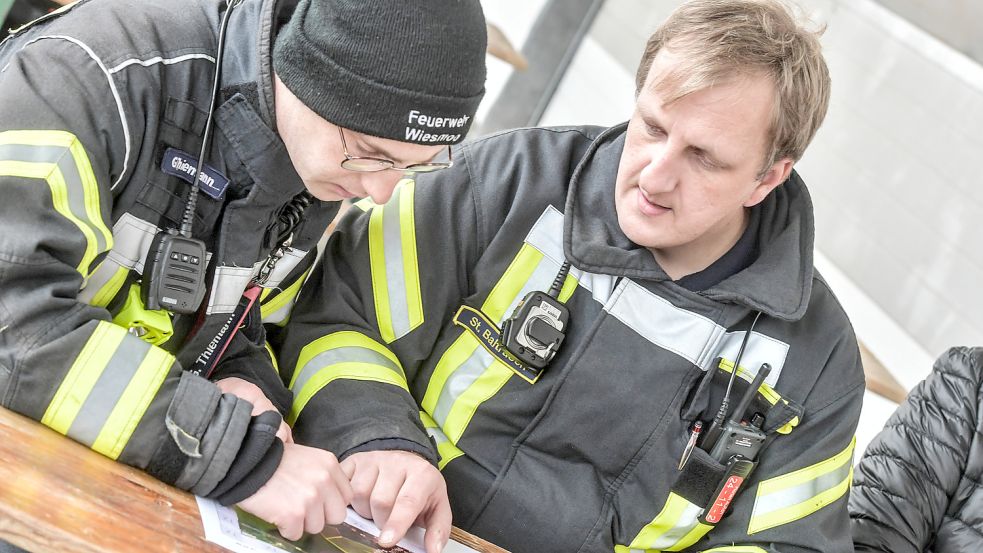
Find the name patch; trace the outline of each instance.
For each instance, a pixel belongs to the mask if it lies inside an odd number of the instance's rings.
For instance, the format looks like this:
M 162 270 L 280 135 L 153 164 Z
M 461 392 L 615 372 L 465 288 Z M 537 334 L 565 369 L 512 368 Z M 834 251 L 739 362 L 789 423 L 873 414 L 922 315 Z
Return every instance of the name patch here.
M 189 183 L 194 183 L 194 176 L 198 162 L 197 158 L 183 151 L 173 148 L 168 148 L 164 154 L 161 166 L 162 171 L 167 174 L 178 177 Z M 214 199 L 221 200 L 229 184 L 229 179 L 220 172 L 206 163 L 198 180 L 199 189 Z
M 520 377 L 531 384 L 535 383 L 542 374 L 542 370 L 526 366 L 512 355 L 501 342 L 501 330 L 481 312 L 467 305 L 460 307 L 453 320 L 454 324 L 461 326 L 474 335 L 486 350 Z

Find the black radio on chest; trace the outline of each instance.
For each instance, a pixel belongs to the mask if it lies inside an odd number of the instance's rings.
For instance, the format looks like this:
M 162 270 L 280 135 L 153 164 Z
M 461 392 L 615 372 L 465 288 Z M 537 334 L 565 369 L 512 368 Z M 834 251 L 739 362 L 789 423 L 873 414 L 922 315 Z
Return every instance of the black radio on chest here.
M 205 280 L 206 252 L 205 244 L 201 241 L 193 238 L 182 236 L 176 231 L 159 232 L 153 240 L 144 270 L 144 282 L 141 288 L 143 302 L 147 309 L 154 310 L 162 309 L 179 314 L 189 314 L 197 311 L 204 297 L 206 289 Z

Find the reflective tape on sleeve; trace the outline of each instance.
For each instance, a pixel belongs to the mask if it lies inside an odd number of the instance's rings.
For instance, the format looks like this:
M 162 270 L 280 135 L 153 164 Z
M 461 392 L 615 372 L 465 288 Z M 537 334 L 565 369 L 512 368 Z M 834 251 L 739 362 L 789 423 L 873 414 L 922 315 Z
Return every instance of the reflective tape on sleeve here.
M 293 391 L 295 399 L 288 417 L 288 423 L 293 424 L 297 419 L 305 406 L 319 391 L 332 382 L 339 379 L 373 381 L 394 385 L 408 391 L 407 381 L 401 365 L 395 355 L 382 345 L 362 334 L 352 331 L 342 331 L 322 337 L 302 349 L 289 387 Z
M 311 269 L 308 269 L 297 279 L 289 286 L 275 295 L 267 301 L 261 304 L 261 315 L 263 323 L 268 323 L 280 325 L 285 324 L 290 314 L 301 289 L 306 280 Z
M 832 457 L 811 466 L 783 475 L 763 481 L 759 484 L 748 528 L 748 535 L 802 519 L 847 495 L 852 478 L 853 465 L 852 460 L 856 439 L 854 438 L 846 448 Z
M 439 458 L 438 465 L 438 469 L 442 470 L 452 460 L 464 455 L 463 451 L 450 442 L 437 423 L 425 412 L 421 410 L 420 415 L 426 431 L 437 447 Z
M 75 135 L 66 131 L 44 130 L 23 130 L 0 132 L 0 175 L 42 180 L 48 184 L 54 209 L 78 228 L 85 240 L 86 246 L 76 269 L 86 279 L 93 269 L 92 264 L 96 257 L 112 248 L 113 237 L 102 216 L 100 192 L 97 181 L 85 149 Z
M 405 178 L 397 187 L 392 198 L 386 205 L 373 207 L 369 223 L 369 241 L 371 276 L 375 309 L 381 337 L 388 344 L 405 335 L 424 322 L 422 296 L 420 289 L 413 202 L 414 194 L 414 181 Z
M 118 458 L 166 376 L 172 369 L 176 370 L 175 359 L 168 353 L 128 334 L 124 328 L 101 320 L 66 374 L 41 420 L 43 424 L 113 459 Z

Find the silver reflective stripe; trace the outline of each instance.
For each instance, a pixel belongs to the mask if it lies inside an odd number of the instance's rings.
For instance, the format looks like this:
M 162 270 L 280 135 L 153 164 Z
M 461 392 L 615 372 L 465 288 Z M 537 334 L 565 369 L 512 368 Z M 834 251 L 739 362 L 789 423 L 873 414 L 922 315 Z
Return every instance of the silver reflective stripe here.
M 437 446 L 441 444 L 449 441 L 448 437 L 442 432 L 440 428 L 434 427 L 426 427 L 425 429 L 427 433 L 434 441 Z
M 649 547 L 649 549 L 661 550 L 671 547 L 675 545 L 695 528 L 698 522 L 698 518 L 704 509 L 687 501 L 687 504 L 674 527 L 668 530 L 657 538 Z
M 709 368 L 720 355 L 732 360 L 735 356 L 745 332 L 732 332 L 703 316 L 675 306 L 667 300 L 649 291 L 629 279 L 622 279 L 609 305 L 605 306 L 606 310 L 647 340 L 662 348 L 673 352 L 705 370 Z M 777 382 L 783 368 L 789 348 L 788 344 L 754 331 L 751 336 L 741 362 L 741 367 L 750 367 L 753 374 L 762 362 L 768 362 L 773 369 L 767 380 L 772 386 Z
M 114 225 L 113 230 L 114 246 L 100 265 L 84 284 L 78 296 L 80 300 L 86 303 L 91 303 L 92 299 L 108 282 L 115 275 L 119 268 L 134 270 L 142 274 L 146 257 L 154 237 L 159 232 L 159 228 L 151 223 L 138 218 L 129 213 L 124 213 Z
M 221 266 L 216 269 L 212 285 L 210 289 L 211 293 L 206 311 L 207 315 L 219 313 L 233 313 L 242 295 L 259 265 L 252 267 L 241 267 Z
M 112 411 L 121 400 L 124 392 L 151 347 L 148 343 L 131 336 L 125 336 L 115 351 L 85 400 L 67 433 L 69 437 L 90 447 L 94 444 Z
M 756 375 L 761 365 L 766 362 L 773 367 L 764 382 L 775 388 L 783 367 L 790 345 L 763 334 L 752 332 L 741 359 L 741 365 L 752 377 Z M 707 370 L 713 365 L 716 358 L 720 357 L 734 362 L 738 353 L 746 331 L 727 332 L 715 353 L 707 362 L 703 369 Z
M 615 286 L 618 281 L 613 276 L 587 273 L 573 267 L 570 274 L 578 280 L 579 285 L 591 291 L 594 299 L 603 305 L 613 315 L 651 342 L 663 348 L 676 353 L 707 371 L 717 358 L 735 359 L 745 331 L 731 332 L 707 318 L 675 306 L 629 279 L 621 279 L 619 286 Z M 563 260 L 563 214 L 553 206 L 548 206 L 528 234 L 525 241 L 538 250 L 556 266 L 552 268 L 554 276 Z M 773 368 L 765 382 L 773 386 L 778 382 L 790 345 L 754 331 L 748 342 L 740 364 L 754 375 L 762 363 L 768 362 Z M 510 308 L 508 314 L 528 290 L 524 290 Z M 552 278 L 542 286 L 550 287 Z
M 400 199 L 405 186 L 398 186 L 392 198 L 383 209 L 383 243 L 390 314 L 393 332 L 396 340 L 412 331 L 409 313 L 405 274 L 406 269 L 416 270 L 416 267 L 404 268 L 400 214 Z
M 0 145 L 0 159 L 9 159 L 32 163 L 56 164 L 66 184 L 69 209 L 74 216 L 91 228 L 96 239 L 97 252 L 104 252 L 107 248 L 106 239 L 98 229 L 99 221 L 92 221 L 89 217 L 85 204 L 85 191 L 83 182 L 71 152 L 68 148 L 53 146 L 31 146 L 12 144 Z
M 292 311 L 295 304 L 296 299 L 293 299 L 272 313 L 263 318 L 263 323 L 276 324 L 285 321 Z
M 847 457 L 845 463 L 840 467 L 816 478 L 798 485 L 761 496 L 756 499 L 751 518 L 754 518 L 805 502 L 825 491 L 835 487 L 843 482 L 848 476 L 852 467 L 852 457 Z
M 441 426 L 445 424 L 455 402 L 484 372 L 494 362 L 494 358 L 480 345 L 475 344 L 475 350 L 447 379 L 442 388 L 432 415 L 434 420 Z
M 300 263 L 308 254 L 310 251 L 288 248 L 284 252 L 284 256 L 277 262 L 263 286 L 265 288 L 278 288 L 283 281 Z
M 331 349 L 317 355 L 308 361 L 302 368 L 291 389 L 298 393 L 302 390 L 308 381 L 324 368 L 335 364 L 351 362 L 358 363 L 364 363 L 382 366 L 388 368 L 401 377 L 403 377 L 403 370 L 389 359 L 381 354 L 370 349 L 354 346 Z
M 555 275 L 565 258 L 563 247 L 563 214 L 553 206 L 548 206 L 534 225 L 526 237 L 525 242 L 537 249 L 556 264 Z M 616 280 L 615 276 L 589 273 L 571 266 L 570 274 L 577 279 L 578 284 L 591 292 L 595 300 L 602 305 L 606 304 L 614 290 Z M 552 279 L 546 286 L 552 285 Z

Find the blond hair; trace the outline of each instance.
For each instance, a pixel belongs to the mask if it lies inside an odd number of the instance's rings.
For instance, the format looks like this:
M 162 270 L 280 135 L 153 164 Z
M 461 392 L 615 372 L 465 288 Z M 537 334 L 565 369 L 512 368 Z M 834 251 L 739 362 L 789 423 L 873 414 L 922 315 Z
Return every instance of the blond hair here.
M 663 47 L 669 49 L 684 61 L 653 85 L 669 104 L 687 95 L 741 75 L 763 73 L 773 80 L 776 92 L 770 132 L 770 149 L 766 151 L 765 171 L 777 160 L 787 158 L 798 161 L 825 118 L 830 96 L 830 80 L 819 39 L 824 29 L 808 31 L 782 2 L 775 0 L 690 0 L 676 9 L 648 40 L 636 77 L 636 96 L 644 85 L 654 58 Z

